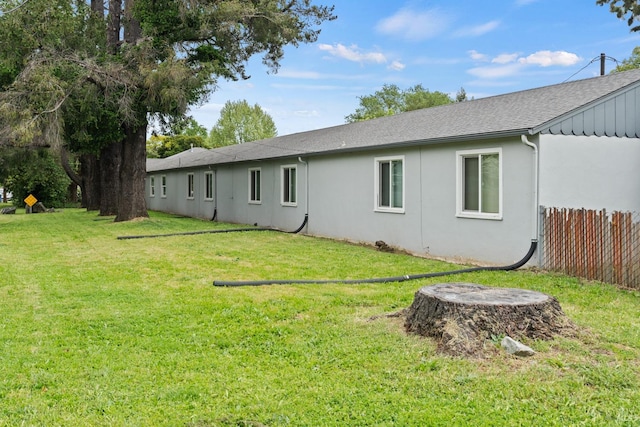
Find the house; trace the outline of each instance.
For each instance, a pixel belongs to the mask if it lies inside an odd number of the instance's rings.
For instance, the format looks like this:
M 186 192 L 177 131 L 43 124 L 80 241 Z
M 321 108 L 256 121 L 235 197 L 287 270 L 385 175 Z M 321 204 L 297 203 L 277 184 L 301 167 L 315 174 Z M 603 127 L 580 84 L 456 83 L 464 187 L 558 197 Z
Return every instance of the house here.
M 309 217 L 302 232 L 312 235 L 372 243 L 379 240 L 417 254 L 505 266 L 520 259 L 540 236 L 540 206 L 640 211 L 640 70 L 635 70 L 399 114 L 387 117 L 210 150 L 195 149 L 164 159 L 149 159 L 147 169 L 147 208 L 201 218 L 295 230 Z M 529 263 L 536 265 L 536 255 Z

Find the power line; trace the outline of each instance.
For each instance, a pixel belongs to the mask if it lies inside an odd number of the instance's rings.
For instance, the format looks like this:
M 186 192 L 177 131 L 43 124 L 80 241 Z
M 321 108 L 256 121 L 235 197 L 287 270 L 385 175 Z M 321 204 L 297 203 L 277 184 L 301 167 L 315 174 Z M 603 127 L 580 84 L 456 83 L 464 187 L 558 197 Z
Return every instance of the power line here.
M 618 60 L 610 56 L 607 56 L 603 54 L 595 57 L 588 63 L 583 67 L 570 76 L 561 83 L 565 83 L 566 82 L 584 70 L 592 64 L 597 61 L 600 61 L 604 59 L 614 61 L 618 67 L 620 65 Z

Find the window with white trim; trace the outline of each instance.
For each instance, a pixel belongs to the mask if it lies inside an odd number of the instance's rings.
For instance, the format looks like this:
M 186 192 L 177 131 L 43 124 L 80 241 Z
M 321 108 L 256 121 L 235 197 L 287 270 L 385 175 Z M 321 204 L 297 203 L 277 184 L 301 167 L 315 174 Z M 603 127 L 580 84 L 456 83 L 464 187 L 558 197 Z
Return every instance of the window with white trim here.
M 188 175 L 187 173 L 187 198 L 189 199 L 193 199 L 195 194 L 194 178 L 194 174 L 193 173 L 189 173 Z
M 252 168 L 248 170 L 249 178 L 249 203 L 256 204 L 261 204 L 261 168 Z
M 204 198 L 207 202 L 213 200 L 214 196 L 214 187 L 213 172 L 205 172 L 204 176 L 205 188 L 205 193 Z
M 155 197 L 155 176 L 150 176 L 149 181 L 149 188 L 150 194 L 149 192 L 150 197 Z
M 161 178 L 161 196 L 162 198 L 166 198 L 167 196 L 167 177 L 164 175 L 162 175 Z
M 404 156 L 397 156 L 395 157 L 383 157 L 375 159 L 375 205 L 374 207 L 376 211 L 404 213 L 405 198 L 404 189 L 404 183 L 405 179 L 404 175 Z
M 491 149 L 457 151 L 457 215 L 463 217 L 498 219 L 502 219 L 502 156 L 501 147 Z
M 297 170 L 296 165 L 287 165 L 281 167 L 281 174 L 282 178 L 281 183 L 281 204 L 285 206 L 297 206 Z

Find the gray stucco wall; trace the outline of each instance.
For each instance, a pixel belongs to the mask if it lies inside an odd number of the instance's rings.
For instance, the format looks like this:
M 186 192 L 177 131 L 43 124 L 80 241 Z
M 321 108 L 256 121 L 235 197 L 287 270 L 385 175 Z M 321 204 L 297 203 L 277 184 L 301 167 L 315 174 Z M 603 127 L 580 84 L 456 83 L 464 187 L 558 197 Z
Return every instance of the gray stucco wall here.
M 273 227 L 288 231 L 297 229 L 304 219 L 306 204 L 306 166 L 295 158 L 279 161 L 270 161 L 246 163 L 236 165 L 220 166 L 216 170 L 218 196 L 217 200 L 218 214 L 217 219 L 220 221 Z M 297 172 L 297 201 L 295 206 L 285 206 L 281 204 L 281 181 L 280 183 L 281 169 L 285 165 L 295 165 Z M 249 202 L 249 172 L 250 168 L 259 168 L 261 176 L 261 200 L 259 204 Z
M 640 211 L 640 180 L 637 176 L 640 172 L 640 140 L 633 138 L 618 138 L 553 135 L 540 135 L 540 204 L 545 207 L 600 209 L 627 211 Z
M 215 191 L 213 200 L 205 200 L 205 173 L 214 171 L 208 168 L 202 169 L 189 169 L 166 171 L 153 172 L 148 174 L 145 183 L 145 187 L 146 201 L 148 209 L 162 211 L 192 217 L 204 219 L 211 219 L 213 215 L 215 206 Z M 191 173 L 194 175 L 194 198 L 187 198 L 187 175 Z M 162 197 L 162 176 L 166 176 L 166 197 Z M 155 195 L 151 198 L 150 191 L 151 176 L 155 182 Z M 215 188 L 215 172 L 214 174 L 214 190 Z
M 310 205 L 309 234 L 367 242 L 384 241 L 388 244 L 404 248 L 415 253 L 453 259 L 478 261 L 495 264 L 509 264 L 522 258 L 529 248 L 533 232 L 533 151 L 515 139 L 490 141 L 481 143 L 436 145 L 416 148 L 313 158 L 309 160 Z M 481 148 L 501 148 L 503 159 L 503 214 L 501 220 L 456 217 L 456 151 Z M 403 155 L 405 162 L 405 213 L 378 212 L 374 210 L 374 183 L 375 157 Z
M 382 151 L 374 151 L 310 157 L 300 160 L 296 158 L 216 166 L 211 168 L 215 179 L 215 201 L 203 201 L 205 169 L 155 172 L 156 195 L 149 198 L 149 177 L 147 177 L 147 200 L 148 208 L 211 220 L 216 207 L 218 221 L 276 227 L 285 230 L 294 230 L 301 224 L 307 211 L 307 188 L 309 193 L 308 205 L 309 223 L 305 230 L 308 234 L 369 243 L 379 240 L 415 253 L 451 259 L 476 261 L 492 264 L 510 264 L 522 258 L 529 248 L 533 229 L 533 150 L 514 138 L 462 144 L 435 145 Z M 482 148 L 500 149 L 502 154 L 503 209 L 501 219 L 457 217 L 456 204 L 457 151 Z M 375 209 L 375 183 L 376 157 L 403 156 L 405 201 L 403 213 L 381 212 Z M 282 165 L 297 165 L 297 206 L 282 206 L 281 201 L 281 169 Z M 260 205 L 249 203 L 249 168 L 261 168 L 262 198 Z M 193 201 L 186 198 L 188 173 L 194 173 L 195 191 Z M 161 175 L 167 175 L 167 198 L 160 197 Z

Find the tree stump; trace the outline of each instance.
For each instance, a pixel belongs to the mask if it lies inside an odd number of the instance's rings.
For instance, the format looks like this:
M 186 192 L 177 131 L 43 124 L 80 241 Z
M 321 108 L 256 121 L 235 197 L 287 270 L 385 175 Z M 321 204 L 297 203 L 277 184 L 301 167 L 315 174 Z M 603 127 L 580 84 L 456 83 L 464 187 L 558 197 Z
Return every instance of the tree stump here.
M 408 309 L 405 321 L 405 329 L 409 332 L 437 339 L 439 351 L 446 354 L 464 356 L 475 356 L 480 354 L 489 339 L 506 336 L 518 339 L 525 337 L 533 339 L 549 339 L 559 335 L 570 335 L 574 328 L 573 324 L 564 314 L 558 302 L 554 297 L 538 292 L 520 289 L 486 287 L 481 285 L 468 283 L 443 283 L 421 288 L 416 292 L 413 303 Z

